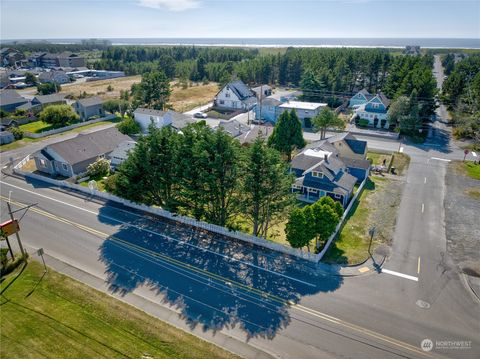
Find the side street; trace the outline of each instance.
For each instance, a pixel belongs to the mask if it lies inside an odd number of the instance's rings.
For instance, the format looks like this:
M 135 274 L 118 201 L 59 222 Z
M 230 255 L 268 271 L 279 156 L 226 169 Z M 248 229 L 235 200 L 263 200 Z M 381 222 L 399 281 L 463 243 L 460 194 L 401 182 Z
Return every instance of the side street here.
M 176 62 L 166 46 L 157 67 L 151 68 L 152 47 L 143 49 L 144 61 L 130 62 L 121 71 L 113 57 L 132 57 L 128 46 L 114 54 L 107 45 L 100 57 L 96 50 L 85 54 L 94 58 L 82 63 L 78 53 L 27 57 L 14 48 L 6 51 L 26 68 L 17 73 L 8 65 L 8 87 L 2 90 L 1 203 L 2 292 L 9 317 L 21 315 L 10 303 L 23 303 L 29 319 L 16 323 L 2 323 L 2 337 L 20 354 L 30 355 L 15 339 L 27 335 L 20 327 L 34 321 L 39 332 L 47 322 L 46 341 L 33 346 L 42 356 L 57 335 L 66 336 L 75 353 L 92 340 L 85 355 L 160 357 L 187 357 L 193 350 L 199 358 L 303 358 L 432 358 L 420 345 L 423 340 L 465 340 L 474 350 L 436 351 L 434 357 L 475 358 L 479 347 L 480 264 L 479 253 L 480 170 L 478 132 L 472 113 L 478 102 L 466 92 L 460 93 L 448 76 L 464 74 L 464 68 L 477 66 L 477 55 L 466 56 L 449 66 L 450 55 L 423 50 L 413 54 L 372 49 L 290 49 L 276 55 L 240 48 L 197 48 L 177 50 L 189 59 Z M 346 63 L 355 58 L 369 64 L 338 73 L 338 90 L 325 90 L 331 80 L 319 59 Z M 254 61 L 274 64 L 279 59 L 293 62 L 268 76 L 249 70 Z M 64 58 L 87 66 L 59 69 Z M 62 342 L 55 350 L 68 358 L 68 345 Z M 53 302 L 66 309 L 61 316 Z M 39 289 L 28 292 L 31 281 Z M 38 313 L 51 313 L 48 320 Z M 83 338 L 91 326 L 91 337 Z

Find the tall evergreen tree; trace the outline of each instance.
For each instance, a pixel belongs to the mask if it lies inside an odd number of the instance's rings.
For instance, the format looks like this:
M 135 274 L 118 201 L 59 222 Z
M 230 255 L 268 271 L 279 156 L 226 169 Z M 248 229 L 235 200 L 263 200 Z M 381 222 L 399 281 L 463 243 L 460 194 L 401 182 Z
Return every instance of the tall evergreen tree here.
M 274 149 L 267 147 L 263 138 L 259 137 L 247 151 L 245 165 L 245 176 L 243 188 L 244 197 L 242 203 L 246 214 L 251 222 L 253 229 L 252 234 L 255 236 L 267 237 L 268 230 L 279 214 L 284 213 L 286 207 L 292 203 L 292 198 L 290 190 L 293 178 L 288 173 L 288 169 L 286 165 L 282 160 L 279 153 Z
M 163 71 L 155 71 L 153 72 L 145 73 L 142 77 L 141 83 L 131 89 L 134 94 L 134 106 L 144 106 L 148 108 L 159 110 L 164 110 L 167 106 L 171 92 L 169 80 Z
M 286 156 L 288 161 L 291 162 L 292 151 L 296 148 L 301 148 L 305 146 L 305 141 L 303 138 L 302 125 L 296 114 L 295 110 L 290 111 L 292 112 L 285 111 L 280 115 L 271 136 L 269 137 L 268 144 Z
M 140 138 L 135 147 L 126 160 L 117 171 L 115 183 L 113 187 L 116 194 L 133 201 L 150 205 L 155 205 L 163 207 L 169 210 L 175 209 L 176 205 L 174 187 L 176 186 L 177 168 L 178 134 L 169 127 L 157 128 L 152 124 L 149 129 L 149 134 Z

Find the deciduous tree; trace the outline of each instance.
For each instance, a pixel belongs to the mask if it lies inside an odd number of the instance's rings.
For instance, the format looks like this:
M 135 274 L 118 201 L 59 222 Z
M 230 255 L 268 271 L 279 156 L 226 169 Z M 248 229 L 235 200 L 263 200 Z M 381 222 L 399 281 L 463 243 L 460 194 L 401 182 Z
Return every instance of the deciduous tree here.
M 344 129 L 345 125 L 344 121 L 339 118 L 329 107 L 325 107 L 319 114 L 312 119 L 312 124 L 313 122 L 314 128 L 318 131 L 320 131 L 320 135 L 321 139 L 324 139 L 326 134 L 326 130 L 329 128 Z

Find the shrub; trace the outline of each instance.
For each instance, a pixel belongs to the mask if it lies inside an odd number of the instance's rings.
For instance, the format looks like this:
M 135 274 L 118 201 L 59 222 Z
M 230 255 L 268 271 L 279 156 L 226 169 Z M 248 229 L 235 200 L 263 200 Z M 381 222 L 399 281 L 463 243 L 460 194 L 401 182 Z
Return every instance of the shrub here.
M 39 94 L 44 95 L 52 94 L 53 93 L 60 92 L 61 88 L 61 86 L 57 84 L 51 83 L 43 83 L 45 84 L 41 84 L 37 85 L 37 90 Z
M 24 134 L 23 130 L 17 127 L 13 127 L 8 130 L 14 135 L 15 140 L 19 140 L 23 138 Z
M 139 125 L 134 119 L 130 117 L 127 117 L 119 123 L 117 125 L 118 130 L 122 133 L 126 135 L 130 135 L 134 134 L 139 133 L 141 129 Z
M 363 127 L 368 127 L 369 123 L 369 121 L 365 119 L 360 119 L 358 122 L 358 126 Z
M 98 160 L 93 163 L 87 166 L 87 175 L 93 178 L 97 178 L 106 176 L 109 174 L 110 170 L 110 161 L 104 158 L 99 158 Z
M 107 89 L 105 89 L 109 92 L 113 91 L 114 89 L 112 85 L 108 85 Z
M 56 127 L 62 127 L 79 120 L 79 117 L 74 111 L 72 107 L 68 105 L 50 105 L 40 112 L 39 116 L 39 120 L 40 120 L 53 125 Z

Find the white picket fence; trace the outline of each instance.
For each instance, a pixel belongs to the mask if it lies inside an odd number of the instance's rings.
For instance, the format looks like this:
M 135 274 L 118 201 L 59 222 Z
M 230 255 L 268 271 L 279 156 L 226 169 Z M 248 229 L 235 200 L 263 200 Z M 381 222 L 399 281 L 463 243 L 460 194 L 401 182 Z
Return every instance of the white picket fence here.
M 162 217 L 184 224 L 206 230 L 210 232 L 226 236 L 275 251 L 290 255 L 309 261 L 317 263 L 321 260 L 336 237 L 341 229 L 350 211 L 358 197 L 362 192 L 367 181 L 367 178 L 362 182 L 354 196 L 345 210 L 341 220 L 336 227 L 335 231 L 329 238 L 321 252 L 317 254 L 302 251 L 298 249 L 292 248 L 241 232 L 236 231 L 232 231 L 224 227 L 197 220 L 193 218 L 174 214 L 157 207 L 153 207 L 135 203 L 109 193 L 90 189 L 70 182 L 57 180 L 44 176 L 28 172 L 22 171 L 22 167 L 32 158 L 30 154 L 14 166 L 13 172 L 28 178 L 33 179 L 49 183 L 60 188 L 67 188 L 106 200 L 115 202 L 131 208 Z
M 317 262 L 320 261 L 328 250 L 333 241 L 334 241 L 341 230 L 348 215 L 355 202 L 362 192 L 369 177 L 366 177 L 359 187 L 357 191 L 351 200 L 349 204 L 345 210 L 340 221 L 337 225 L 334 233 L 330 236 L 321 252 L 317 253 Z
M 176 215 L 157 207 L 152 207 L 132 202 L 109 193 L 91 189 L 65 181 L 56 180 L 48 177 L 29 172 L 25 172 L 21 169 L 26 162 L 31 158 L 27 156 L 14 167 L 14 173 L 21 175 L 28 178 L 45 182 L 61 188 L 71 189 L 77 191 L 106 200 L 116 202 L 130 208 L 135 209 L 166 218 L 170 220 L 209 231 L 215 233 L 253 244 L 275 251 L 294 256 L 306 260 L 314 262 L 318 262 L 317 255 L 289 247 L 260 238 L 236 231 L 232 231 L 224 227 L 196 220 L 192 218 L 184 216 Z
M 38 133 L 34 133 L 26 131 L 24 132 L 24 136 L 30 138 L 42 138 L 47 136 L 65 132 L 73 129 L 91 124 L 97 123 L 98 122 L 111 120 L 115 118 L 115 115 L 111 114 L 104 117 L 99 118 L 67 126 L 56 129 L 51 130 Z

